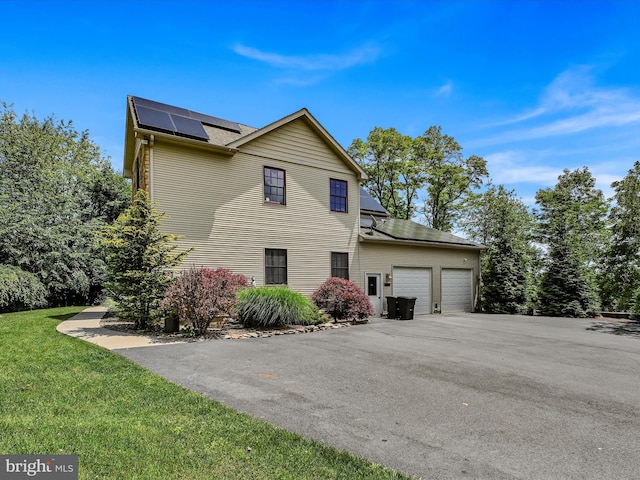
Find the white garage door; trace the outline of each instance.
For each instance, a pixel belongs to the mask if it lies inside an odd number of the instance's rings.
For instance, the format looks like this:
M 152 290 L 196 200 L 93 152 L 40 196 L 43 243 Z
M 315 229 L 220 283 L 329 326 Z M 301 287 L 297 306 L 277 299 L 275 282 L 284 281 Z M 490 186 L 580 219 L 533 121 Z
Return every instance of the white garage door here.
M 431 300 L 432 296 L 431 283 L 432 273 L 430 268 L 418 268 L 398 267 L 393 269 L 393 296 L 399 296 L 416 297 L 416 302 L 414 310 L 414 314 L 426 314 L 431 313 Z
M 472 270 L 458 269 L 442 269 L 442 313 L 462 311 L 468 312 L 472 311 Z

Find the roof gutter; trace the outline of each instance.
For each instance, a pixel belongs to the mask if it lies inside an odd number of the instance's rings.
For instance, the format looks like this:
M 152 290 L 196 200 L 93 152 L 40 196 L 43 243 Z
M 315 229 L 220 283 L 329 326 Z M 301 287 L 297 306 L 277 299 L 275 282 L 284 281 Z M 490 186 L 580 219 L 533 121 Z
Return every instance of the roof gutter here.
M 387 239 L 375 238 L 369 238 L 365 235 L 359 234 L 359 242 L 368 243 L 378 243 L 413 246 L 430 246 L 436 248 L 441 248 L 458 249 L 482 251 L 487 249 L 487 247 L 483 245 L 472 245 L 459 243 L 448 243 L 432 241 L 407 240 L 403 239 L 395 239 L 391 238 Z
M 154 135 L 156 141 L 163 141 L 169 143 L 184 145 L 187 145 L 194 148 L 209 151 L 213 151 L 225 155 L 231 156 L 238 152 L 237 148 L 230 147 L 206 143 L 200 140 L 196 140 L 185 137 L 182 137 L 157 131 L 135 127 L 133 132 L 145 135 Z

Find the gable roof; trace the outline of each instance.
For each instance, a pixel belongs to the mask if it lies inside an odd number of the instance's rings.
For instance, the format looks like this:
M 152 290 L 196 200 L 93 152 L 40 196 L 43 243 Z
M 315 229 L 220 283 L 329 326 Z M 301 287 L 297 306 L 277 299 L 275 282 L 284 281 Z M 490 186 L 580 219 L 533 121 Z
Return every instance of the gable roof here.
M 368 177 L 362 168 L 357 164 L 337 141 L 333 137 L 315 118 L 306 108 L 302 109 L 278 120 L 260 129 L 258 129 L 229 143 L 225 146 L 232 148 L 238 148 L 291 122 L 301 119 L 324 141 L 334 152 L 339 157 L 356 173 L 358 174 L 359 180 L 366 180 Z
M 138 133 L 150 133 L 170 141 L 186 144 L 196 147 L 214 149 L 233 156 L 245 144 L 295 120 L 302 119 L 358 176 L 359 180 L 365 180 L 367 177 L 364 171 L 348 154 L 344 149 L 312 115 L 305 107 L 260 129 L 239 123 L 135 96 L 127 96 L 127 124 L 125 136 L 124 172 L 131 170 L 135 153 L 135 138 Z

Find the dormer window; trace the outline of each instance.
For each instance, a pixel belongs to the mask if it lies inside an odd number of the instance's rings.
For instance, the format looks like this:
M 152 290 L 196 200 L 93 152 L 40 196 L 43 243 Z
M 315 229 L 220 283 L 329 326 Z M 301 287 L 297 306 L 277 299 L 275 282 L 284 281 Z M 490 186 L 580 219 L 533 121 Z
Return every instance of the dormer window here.
M 331 211 L 340 212 L 347 212 L 347 181 L 334 179 L 330 179 L 330 207 Z
M 264 202 L 285 205 L 286 195 L 285 174 L 285 170 L 269 167 L 264 167 Z

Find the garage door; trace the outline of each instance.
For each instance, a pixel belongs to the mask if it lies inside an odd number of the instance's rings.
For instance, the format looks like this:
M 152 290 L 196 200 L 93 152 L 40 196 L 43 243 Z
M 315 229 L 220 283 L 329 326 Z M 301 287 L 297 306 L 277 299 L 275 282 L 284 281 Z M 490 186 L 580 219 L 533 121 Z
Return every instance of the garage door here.
M 393 269 L 393 296 L 400 296 L 417 297 L 414 312 L 416 314 L 424 314 L 431 313 L 431 283 L 432 273 L 430 268 L 418 268 L 398 267 Z
M 472 311 L 472 270 L 458 269 L 442 269 L 442 313 L 462 311 L 468 312 Z

